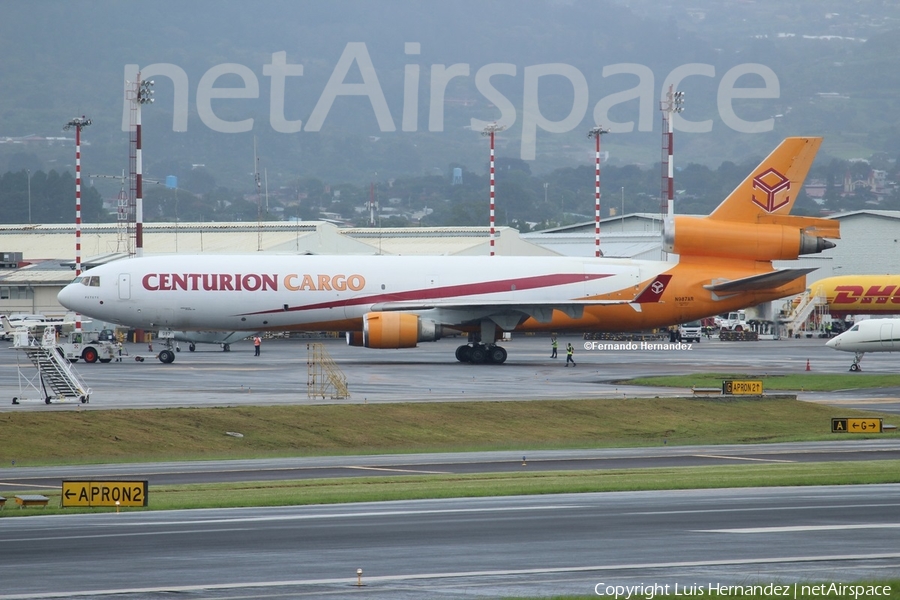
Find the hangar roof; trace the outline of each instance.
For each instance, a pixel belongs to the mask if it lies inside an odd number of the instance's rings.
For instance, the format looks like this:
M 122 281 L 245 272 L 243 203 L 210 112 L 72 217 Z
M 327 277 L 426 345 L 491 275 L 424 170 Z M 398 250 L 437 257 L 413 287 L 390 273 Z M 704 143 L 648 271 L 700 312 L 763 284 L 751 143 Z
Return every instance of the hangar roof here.
M 274 253 L 365 255 L 382 254 L 455 255 L 487 255 L 489 251 L 489 229 L 485 227 L 439 228 L 340 228 L 328 222 L 310 222 L 214 223 L 144 223 L 143 228 L 144 254 L 249 253 L 263 252 Z M 74 259 L 75 245 L 73 224 L 61 225 L 0 225 L 0 249 L 4 252 L 21 252 L 26 262 L 44 259 Z M 128 240 L 115 223 L 82 224 L 81 242 L 83 262 L 95 264 L 126 255 Z M 502 226 L 496 230 L 496 253 L 510 255 L 555 255 L 551 251 L 521 239 L 517 230 Z

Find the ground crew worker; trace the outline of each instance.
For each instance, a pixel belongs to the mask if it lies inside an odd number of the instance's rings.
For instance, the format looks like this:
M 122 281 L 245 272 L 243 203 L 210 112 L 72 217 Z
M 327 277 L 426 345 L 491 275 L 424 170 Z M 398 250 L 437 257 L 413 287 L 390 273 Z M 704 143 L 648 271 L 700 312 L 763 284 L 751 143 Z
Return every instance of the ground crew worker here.
M 552 351 L 551 358 L 557 358 L 558 356 L 557 351 L 558 353 L 558 343 L 557 339 L 554 335 L 551 339 L 551 343 Z
M 256 335 L 253 341 L 255 349 L 255 356 L 260 356 L 260 353 L 261 339 L 259 335 Z
M 567 343 L 566 351 L 567 353 L 567 358 L 565 366 L 568 367 L 571 361 L 573 367 L 577 366 L 573 358 L 574 348 L 571 343 Z

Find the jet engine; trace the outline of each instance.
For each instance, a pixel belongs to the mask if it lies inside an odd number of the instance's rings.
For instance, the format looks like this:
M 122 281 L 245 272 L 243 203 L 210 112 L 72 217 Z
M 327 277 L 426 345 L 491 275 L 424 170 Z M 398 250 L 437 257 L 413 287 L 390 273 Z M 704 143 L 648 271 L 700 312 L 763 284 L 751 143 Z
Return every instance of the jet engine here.
M 751 260 L 795 260 L 799 255 L 816 253 L 834 247 L 834 243 L 814 233 L 829 233 L 828 237 L 840 237 L 831 233 L 831 227 L 818 229 L 811 222 L 825 220 L 799 217 L 779 217 L 785 223 L 745 223 L 684 216 L 678 216 L 665 224 L 664 251 L 685 256 L 704 256 Z M 796 219 L 796 224 L 789 219 Z
M 347 340 L 349 345 L 381 349 L 411 348 L 416 346 L 418 342 L 429 341 L 435 341 L 441 338 L 443 333 L 443 327 L 431 320 L 421 318 L 415 314 L 399 312 L 372 312 L 364 315 L 362 336 L 355 332 L 347 332 Z

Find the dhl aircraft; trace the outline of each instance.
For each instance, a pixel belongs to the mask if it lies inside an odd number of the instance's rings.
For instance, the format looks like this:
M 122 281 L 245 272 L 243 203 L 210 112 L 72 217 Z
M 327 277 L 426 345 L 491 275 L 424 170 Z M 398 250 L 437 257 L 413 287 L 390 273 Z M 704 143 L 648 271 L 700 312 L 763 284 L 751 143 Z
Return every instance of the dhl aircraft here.
M 900 318 L 892 318 L 890 319 L 873 319 L 861 321 L 855 324 L 848 330 L 829 340 L 826 345 L 836 350 L 855 353 L 854 359 L 850 367 L 850 371 L 862 371 L 860 363 L 864 354 L 868 352 L 889 352 L 900 351 Z
M 883 315 L 900 314 L 900 275 L 843 275 L 821 279 L 810 286 L 812 294 L 823 297 L 827 303 L 831 315 L 838 317 L 860 314 L 878 314 Z
M 169 330 L 274 331 L 346 331 L 349 344 L 384 349 L 413 347 L 451 333 L 466 332 L 470 342 L 456 348 L 459 362 L 501 364 L 507 359 L 507 351 L 496 343 L 506 331 L 580 332 L 641 330 L 690 321 L 803 292 L 808 269 L 774 269 L 772 260 L 789 260 L 835 246 L 825 238 L 839 238 L 839 222 L 788 214 L 821 142 L 821 137 L 787 137 L 708 217 L 676 216 L 665 224 L 664 249 L 674 255 L 670 261 L 559 257 L 345 256 L 243 255 L 175 255 L 134 258 L 94 267 L 65 287 L 57 297 L 65 307 L 97 319 L 138 328 Z M 173 362 L 175 353 L 168 348 L 157 355 L 163 363 Z

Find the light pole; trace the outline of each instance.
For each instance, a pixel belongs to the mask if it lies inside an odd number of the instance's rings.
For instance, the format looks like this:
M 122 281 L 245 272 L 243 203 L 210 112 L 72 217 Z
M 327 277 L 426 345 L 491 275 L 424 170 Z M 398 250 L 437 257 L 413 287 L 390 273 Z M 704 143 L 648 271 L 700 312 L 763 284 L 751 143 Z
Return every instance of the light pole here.
M 134 159 L 135 163 L 135 254 L 138 258 L 143 255 L 143 234 L 142 230 L 143 222 L 142 189 L 143 182 L 142 171 L 142 142 L 141 119 L 141 105 L 154 102 L 152 88 L 154 80 L 141 80 L 139 72 L 131 99 L 133 104 L 135 135 L 134 141 L 135 145 Z
M 28 206 L 28 222 L 30 226 L 32 223 L 31 200 L 31 189 L 30 182 L 31 174 L 30 169 L 26 169 L 27 177 L 27 184 Z
M 494 149 L 495 133 L 504 130 L 505 126 L 498 125 L 496 122 L 485 127 L 481 135 L 489 136 L 490 140 L 490 256 L 494 256 L 495 238 L 495 184 Z
M 81 273 L 81 158 L 80 154 L 81 132 L 82 128 L 91 125 L 92 121 L 84 116 L 72 119 L 65 125 L 64 131 L 74 127 L 76 131 L 76 225 L 75 233 L 76 239 L 75 276 L 79 277 Z M 81 324 L 80 315 L 76 313 L 76 318 L 75 329 L 77 333 L 81 333 Z
M 597 126 L 588 131 L 588 137 L 595 139 L 596 146 L 595 161 L 595 257 L 603 256 L 600 249 L 600 141 L 601 135 L 609 132 L 609 129 L 605 129 L 601 126 Z
M 683 112 L 684 108 L 684 92 L 674 92 L 674 85 L 670 85 L 666 95 L 666 99 L 660 102 L 660 108 L 664 116 L 665 130 L 664 134 L 666 146 L 668 150 L 667 159 L 667 187 L 666 191 L 667 205 L 667 218 L 671 219 L 674 215 L 674 153 L 673 148 L 674 114 Z

